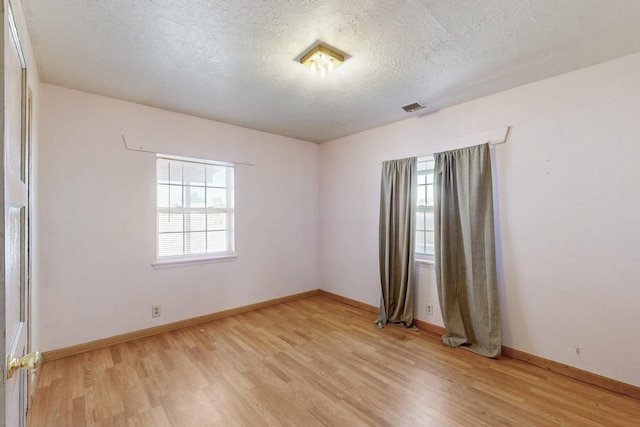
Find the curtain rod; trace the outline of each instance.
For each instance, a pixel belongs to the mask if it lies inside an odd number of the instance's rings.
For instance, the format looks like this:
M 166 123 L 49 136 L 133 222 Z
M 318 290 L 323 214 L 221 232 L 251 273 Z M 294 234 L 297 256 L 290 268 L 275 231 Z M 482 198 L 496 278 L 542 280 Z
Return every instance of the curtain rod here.
M 156 151 L 148 150 L 144 149 L 142 146 L 136 147 L 131 147 L 127 144 L 127 140 L 123 134 L 122 137 L 125 149 L 131 151 L 141 152 L 155 154 L 155 155 L 162 154 Z M 255 163 L 249 163 L 246 159 L 244 162 L 232 161 L 220 160 L 216 159 L 216 161 L 221 162 L 237 165 L 250 166 L 255 166 Z M 169 153 L 165 155 L 170 156 Z M 186 157 L 191 157 L 190 155 Z
M 506 143 L 510 132 L 511 126 L 505 126 L 507 127 L 495 129 L 475 134 L 481 137 L 488 133 L 492 134 L 485 142 L 457 147 L 450 149 L 458 149 L 470 147 L 476 145 L 480 145 L 487 142 L 490 146 L 494 146 L 499 145 Z M 464 138 L 467 139 L 473 139 L 475 135 L 468 135 L 468 136 L 450 139 L 451 140 L 455 140 Z M 433 156 L 433 153 L 429 155 L 413 156 L 407 156 L 410 157 L 414 157 L 421 158 Z M 379 162 L 377 164 L 381 166 L 382 162 Z M 499 133 L 499 135 L 494 135 Z M 494 136 L 498 136 L 497 138 Z

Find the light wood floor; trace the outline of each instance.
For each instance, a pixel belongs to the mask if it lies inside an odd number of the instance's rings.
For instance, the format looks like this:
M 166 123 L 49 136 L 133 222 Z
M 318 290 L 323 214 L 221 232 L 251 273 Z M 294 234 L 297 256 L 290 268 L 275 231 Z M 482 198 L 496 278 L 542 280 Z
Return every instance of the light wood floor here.
M 347 426 L 494 426 L 503 425 L 638 426 L 640 422 L 640 401 L 591 386 L 512 359 L 490 360 L 461 349 L 451 349 L 442 345 L 439 336 L 425 332 L 415 333 L 388 326 L 382 330 L 374 328 L 372 314 L 321 296 L 316 296 L 148 338 L 45 363 L 41 371 L 35 401 L 29 415 L 29 427 L 78 426 Z

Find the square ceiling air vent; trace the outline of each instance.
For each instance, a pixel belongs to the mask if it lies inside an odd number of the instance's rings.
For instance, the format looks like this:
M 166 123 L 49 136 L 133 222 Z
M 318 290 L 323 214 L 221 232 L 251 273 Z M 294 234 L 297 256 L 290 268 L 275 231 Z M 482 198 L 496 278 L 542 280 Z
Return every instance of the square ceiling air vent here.
M 411 104 L 401 107 L 403 108 L 405 112 L 412 112 L 425 108 L 425 107 L 416 102 L 416 103 Z

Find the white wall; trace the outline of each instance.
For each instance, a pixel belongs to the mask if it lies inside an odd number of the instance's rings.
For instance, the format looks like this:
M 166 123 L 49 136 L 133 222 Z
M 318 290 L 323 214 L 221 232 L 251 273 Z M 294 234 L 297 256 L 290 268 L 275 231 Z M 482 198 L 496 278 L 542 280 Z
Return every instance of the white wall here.
M 400 122 L 320 145 L 321 284 L 325 290 L 377 306 L 380 296 L 377 255 L 377 239 L 380 161 L 436 152 L 456 147 L 454 138 L 508 125 L 513 127 L 507 144 L 495 147 L 501 264 L 500 301 L 504 345 L 640 387 L 640 336 L 637 329 L 640 322 L 640 191 L 640 53 L 446 109 L 432 115 Z M 432 267 L 418 266 L 416 318 L 442 326 Z M 433 317 L 424 314 L 427 301 L 436 307 Z
M 318 256 L 318 145 L 71 90 L 42 83 L 38 183 L 39 236 L 37 269 L 40 298 L 40 350 L 47 351 L 319 288 Z M 165 153 L 218 160 L 254 162 L 255 166 L 237 166 L 235 174 L 236 236 L 237 261 L 159 270 L 150 267 L 155 257 L 155 154 L 125 150 L 122 136 L 145 139 Z M 162 305 L 162 317 L 151 319 L 151 305 Z

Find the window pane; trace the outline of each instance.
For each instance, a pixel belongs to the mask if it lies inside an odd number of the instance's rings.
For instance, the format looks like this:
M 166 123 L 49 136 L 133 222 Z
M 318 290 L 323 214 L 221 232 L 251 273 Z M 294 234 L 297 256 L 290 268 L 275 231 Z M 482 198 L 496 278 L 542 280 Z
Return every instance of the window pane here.
M 420 206 L 424 206 L 426 202 L 425 186 L 423 185 L 417 187 L 417 205 Z
M 433 171 L 429 171 L 431 172 L 426 175 L 426 183 L 429 184 L 433 184 L 434 180 L 434 178 Z
M 432 232 L 428 232 L 426 233 L 425 234 L 425 253 L 429 255 L 434 255 L 434 233 Z
M 207 233 L 207 243 L 209 252 L 223 252 L 227 250 L 227 245 L 226 238 L 227 234 L 226 231 L 211 231 Z
M 425 229 L 425 212 L 416 211 L 416 230 L 420 231 L 424 231 Z
M 205 208 L 205 187 L 194 187 L 184 186 L 184 206 L 187 208 Z
M 158 183 L 169 183 L 169 167 L 170 161 L 165 159 L 158 159 L 157 164 L 157 179 Z
M 176 207 L 183 207 L 182 196 L 182 186 L 174 185 L 167 186 L 169 194 L 169 208 Z
M 159 240 L 159 256 L 175 256 L 183 254 L 183 233 L 172 233 L 170 234 L 159 234 L 158 238 Z
M 184 234 L 185 244 L 185 254 L 201 254 L 207 252 L 206 247 L 206 232 L 193 232 Z
M 226 230 L 227 226 L 227 213 L 209 213 L 207 217 L 207 230 Z
M 206 170 L 206 177 L 207 181 L 205 185 L 215 187 L 227 187 L 227 175 L 228 167 L 224 167 L 211 165 L 207 165 Z
M 416 234 L 416 253 L 423 255 L 434 255 L 433 232 L 422 232 L 418 231 Z
M 220 208 L 227 208 L 226 204 L 227 190 L 225 189 L 211 188 L 207 188 L 207 207 Z
M 183 180 L 185 185 L 205 186 L 205 165 L 196 163 L 184 163 L 183 168 L 183 172 L 184 176 Z
M 424 174 L 420 174 L 419 172 L 418 177 L 418 185 L 424 185 L 426 180 L 426 175 Z
M 169 199 L 169 186 L 167 185 L 162 184 L 158 184 L 157 189 L 157 201 L 158 207 L 167 208 L 170 206 Z
M 434 206 L 434 202 L 433 185 L 428 185 L 424 188 L 426 188 L 426 202 L 427 206 Z
M 185 220 L 184 222 L 185 226 L 185 231 L 206 231 L 206 215 L 203 213 L 184 213 Z
M 164 208 L 181 207 L 182 205 L 182 186 L 172 185 L 158 184 L 157 189 L 157 199 L 158 207 Z
M 423 205 L 424 205 L 426 199 L 424 185 L 418 185 L 418 190 L 416 195 L 418 203 L 418 206 Z
M 177 184 L 182 185 L 182 163 L 178 161 L 169 160 L 169 178 L 168 182 L 172 184 Z
M 419 253 L 424 253 L 424 245 L 425 237 L 424 232 L 420 231 L 416 232 L 416 252 Z
M 157 164 L 157 182 L 160 183 L 182 184 L 182 166 L 180 162 L 178 162 L 166 159 L 158 159 Z
M 429 231 L 433 231 L 434 229 L 434 213 L 432 212 L 426 212 L 425 215 L 425 225 L 424 229 Z
M 159 233 L 174 232 L 183 232 L 183 217 L 182 213 L 159 213 L 158 221 Z
M 431 247 L 431 251 L 433 252 L 434 238 L 434 232 L 430 231 L 425 233 L 425 244 L 426 244 Z

